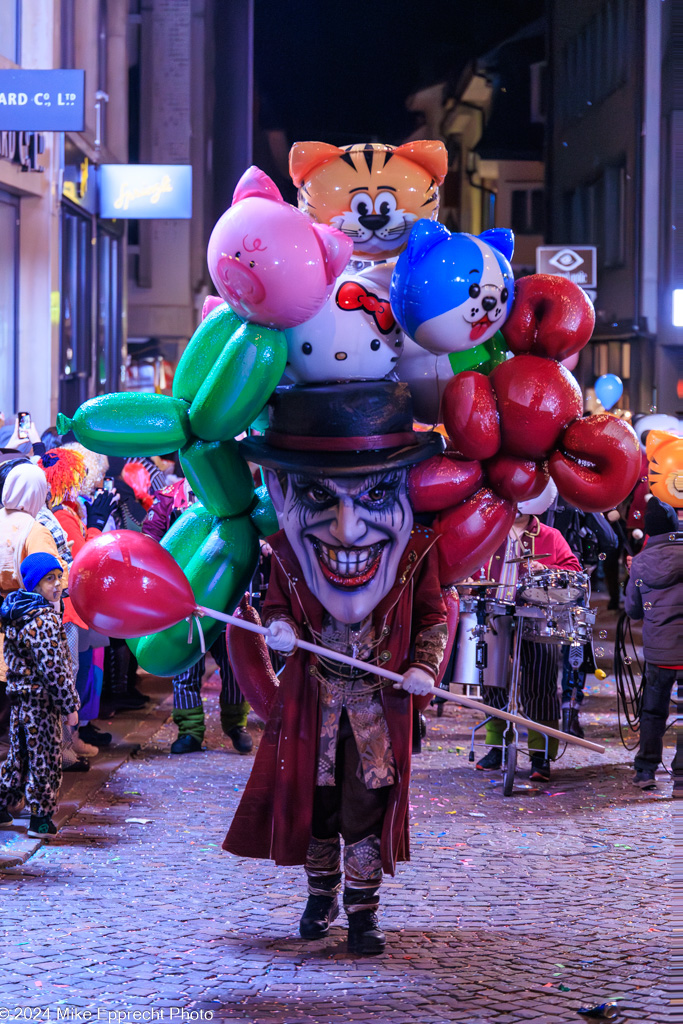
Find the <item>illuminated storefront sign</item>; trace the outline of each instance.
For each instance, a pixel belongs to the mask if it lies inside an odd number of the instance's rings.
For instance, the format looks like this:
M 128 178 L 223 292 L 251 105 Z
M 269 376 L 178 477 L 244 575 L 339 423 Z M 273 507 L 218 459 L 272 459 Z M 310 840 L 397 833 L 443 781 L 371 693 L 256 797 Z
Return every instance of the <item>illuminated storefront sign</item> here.
M 82 131 L 84 127 L 84 108 L 85 74 L 82 70 L 4 70 L 0 71 L 0 130 L 23 132 L 36 131 Z
M 192 167 L 184 165 L 121 165 L 114 164 L 100 166 L 100 214 L 101 218 L 122 219 L 189 219 L 192 215 Z

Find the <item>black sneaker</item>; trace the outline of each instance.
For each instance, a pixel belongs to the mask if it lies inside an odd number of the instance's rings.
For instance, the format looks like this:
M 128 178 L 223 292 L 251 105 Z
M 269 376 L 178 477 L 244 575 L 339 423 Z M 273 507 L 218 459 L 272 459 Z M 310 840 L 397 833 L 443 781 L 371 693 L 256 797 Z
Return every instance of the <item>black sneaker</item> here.
M 323 938 L 328 934 L 331 923 L 337 918 L 339 911 L 339 903 L 336 895 L 327 896 L 323 895 L 309 895 L 308 900 L 300 921 L 299 928 L 300 935 L 303 939 L 312 940 Z
M 72 763 L 64 764 L 62 768 L 62 773 L 81 773 L 89 771 L 90 767 L 90 763 L 88 759 L 84 757 L 79 757 Z
M 9 813 L 7 809 L 0 809 L 0 828 L 10 828 L 13 826 L 14 822 L 12 815 Z
M 43 816 L 31 815 L 27 835 L 36 838 L 45 838 L 49 836 L 56 835 L 58 830 L 52 821 L 49 816 Z
M 654 769 L 646 769 L 644 770 L 638 770 L 637 769 L 632 781 L 634 785 L 643 790 L 654 790 L 657 788 Z
M 227 734 L 231 740 L 234 748 L 239 754 L 246 754 L 250 753 L 253 747 L 253 741 L 251 736 L 246 728 L 242 726 L 238 726 L 231 729 Z
M 549 759 L 542 754 L 535 753 L 531 755 L 531 766 L 530 779 L 536 781 L 550 781 L 550 764 Z
M 90 722 L 85 726 L 79 727 L 78 732 L 80 739 L 84 742 L 101 748 L 108 747 L 112 741 L 112 734 L 102 731 Z
M 360 910 L 352 912 L 348 916 L 349 927 L 348 932 L 348 949 L 350 953 L 362 955 L 377 955 L 384 952 L 386 944 L 386 938 L 379 926 L 376 910 Z
M 200 751 L 202 750 L 202 742 L 195 737 L 189 734 L 179 735 L 170 748 L 170 752 L 174 754 L 183 754 Z
M 502 749 L 495 747 L 489 750 L 476 764 L 476 769 L 485 771 L 502 769 Z

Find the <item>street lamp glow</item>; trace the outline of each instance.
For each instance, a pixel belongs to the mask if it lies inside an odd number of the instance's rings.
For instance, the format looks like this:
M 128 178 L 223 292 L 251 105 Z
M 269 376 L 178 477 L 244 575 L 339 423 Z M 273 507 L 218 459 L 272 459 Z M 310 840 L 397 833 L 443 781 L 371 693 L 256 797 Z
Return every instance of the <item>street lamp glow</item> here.
M 672 325 L 678 327 L 683 327 L 683 289 L 673 289 Z

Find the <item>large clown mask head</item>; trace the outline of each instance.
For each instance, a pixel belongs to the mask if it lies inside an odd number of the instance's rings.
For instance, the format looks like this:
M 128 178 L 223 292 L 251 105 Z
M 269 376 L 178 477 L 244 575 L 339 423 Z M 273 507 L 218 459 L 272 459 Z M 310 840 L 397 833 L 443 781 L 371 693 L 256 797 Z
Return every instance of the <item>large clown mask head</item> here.
M 284 477 L 270 473 L 268 483 L 283 528 L 300 564 L 307 587 L 327 611 L 340 622 L 355 623 L 362 621 L 390 591 L 396 580 L 400 561 L 409 539 L 413 523 L 413 516 L 406 489 L 406 469 L 398 469 L 386 473 L 375 472 L 368 475 L 331 477 L 296 473 Z
M 299 385 L 277 388 L 269 403 L 269 427 L 262 437 L 249 437 L 239 443 L 243 457 L 267 468 L 266 482 L 282 528 L 296 556 L 307 588 L 339 623 L 358 623 L 368 616 L 395 585 L 401 561 L 413 528 L 413 515 L 407 492 L 407 468 L 444 450 L 441 435 L 431 431 L 414 432 L 411 397 L 405 384 L 383 380 L 320 385 Z

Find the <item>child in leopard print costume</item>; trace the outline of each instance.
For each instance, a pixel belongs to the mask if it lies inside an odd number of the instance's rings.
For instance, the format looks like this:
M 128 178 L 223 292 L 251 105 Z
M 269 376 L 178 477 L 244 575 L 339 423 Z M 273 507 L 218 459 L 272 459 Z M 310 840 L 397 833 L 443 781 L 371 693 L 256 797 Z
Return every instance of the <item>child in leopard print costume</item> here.
M 40 838 L 55 834 L 57 830 L 51 818 L 56 808 L 62 775 L 61 744 L 63 715 L 71 726 L 76 724 L 79 699 L 73 681 L 72 663 L 61 614 L 61 597 L 63 586 L 62 566 L 54 556 L 45 552 L 37 552 L 24 559 L 20 567 L 25 589 L 14 591 L 6 597 L 0 610 L 5 637 L 4 654 L 8 668 L 7 691 L 11 704 L 9 755 L 0 768 L 0 826 L 11 827 L 13 822 L 7 808 L 21 799 L 25 791 L 31 814 L 28 835 Z

